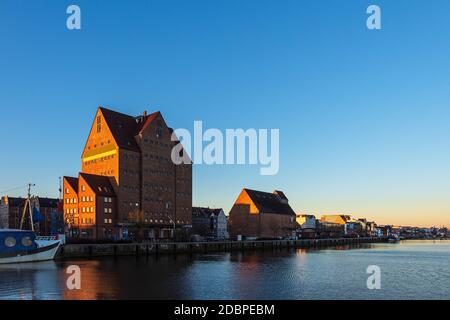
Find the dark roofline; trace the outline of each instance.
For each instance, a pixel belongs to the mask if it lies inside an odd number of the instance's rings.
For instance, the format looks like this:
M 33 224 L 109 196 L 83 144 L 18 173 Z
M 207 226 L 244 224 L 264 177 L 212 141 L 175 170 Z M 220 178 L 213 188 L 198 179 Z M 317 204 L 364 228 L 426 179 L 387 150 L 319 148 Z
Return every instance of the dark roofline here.
M 245 191 L 256 206 L 260 212 L 265 213 L 286 214 L 284 215 L 296 216 L 295 212 L 292 208 L 287 202 L 283 202 L 280 196 L 274 193 L 267 192 L 244 188 L 244 192 Z M 262 194 L 264 201 L 255 197 Z M 274 210 L 271 212 L 265 211 L 269 208 Z
M 63 179 L 67 181 L 72 188 L 78 193 L 78 187 L 79 179 L 76 177 L 64 176 Z
M 80 175 L 86 182 L 92 190 L 96 195 L 112 197 L 116 197 L 116 193 L 111 183 L 110 177 L 111 179 L 112 177 L 97 175 L 90 174 L 81 172 Z M 102 186 L 100 187 L 107 187 L 112 191 L 110 192 L 99 191 L 98 189 L 99 185 L 98 181 L 101 181 Z M 103 185 L 106 184 L 108 185 Z

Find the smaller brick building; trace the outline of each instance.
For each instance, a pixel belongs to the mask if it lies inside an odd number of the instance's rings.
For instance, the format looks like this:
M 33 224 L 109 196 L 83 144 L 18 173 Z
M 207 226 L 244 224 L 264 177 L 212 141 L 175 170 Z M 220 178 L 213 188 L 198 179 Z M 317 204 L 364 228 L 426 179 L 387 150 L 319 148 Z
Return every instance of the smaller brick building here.
M 239 235 L 247 237 L 262 238 L 277 238 L 292 237 L 296 229 L 296 214 L 289 204 L 288 200 L 284 193 L 280 191 L 275 191 L 271 193 L 264 192 L 247 189 L 244 189 L 235 202 L 229 214 L 229 229 L 230 235 L 233 239 Z
M 88 239 L 112 239 L 116 233 L 117 209 L 116 193 L 109 177 L 80 173 L 78 178 L 70 177 L 64 177 L 64 209 L 65 223 L 68 230 L 66 230 L 70 237 L 76 237 Z

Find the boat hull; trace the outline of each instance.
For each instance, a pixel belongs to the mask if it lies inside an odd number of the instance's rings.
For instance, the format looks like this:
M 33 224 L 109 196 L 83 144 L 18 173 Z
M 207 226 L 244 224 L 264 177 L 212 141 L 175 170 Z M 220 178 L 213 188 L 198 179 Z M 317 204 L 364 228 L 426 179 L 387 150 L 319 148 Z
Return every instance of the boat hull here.
M 44 261 L 53 260 L 55 257 L 61 244 L 59 241 L 58 241 L 48 246 L 42 247 L 33 250 L 27 251 L 18 252 L 14 253 L 0 254 L 0 264 L 5 264 L 22 263 Z

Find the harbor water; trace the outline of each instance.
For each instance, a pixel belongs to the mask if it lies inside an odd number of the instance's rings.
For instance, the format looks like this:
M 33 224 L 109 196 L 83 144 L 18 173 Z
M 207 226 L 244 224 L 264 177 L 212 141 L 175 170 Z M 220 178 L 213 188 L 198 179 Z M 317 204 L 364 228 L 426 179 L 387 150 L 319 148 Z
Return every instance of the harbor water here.
M 281 249 L 262 251 L 248 251 L 242 252 L 152 256 L 148 257 L 114 257 L 66 260 L 17 265 L 0 265 L 0 299 L 190 299 L 282 299 L 297 300 L 320 299 L 450 299 L 450 240 L 430 241 L 403 241 L 399 243 L 384 243 L 362 244 L 319 249 Z M 370 276 L 366 271 L 369 266 L 379 266 L 381 289 L 369 290 L 366 282 Z M 67 285 L 69 266 L 79 266 L 81 290 L 70 290 Z

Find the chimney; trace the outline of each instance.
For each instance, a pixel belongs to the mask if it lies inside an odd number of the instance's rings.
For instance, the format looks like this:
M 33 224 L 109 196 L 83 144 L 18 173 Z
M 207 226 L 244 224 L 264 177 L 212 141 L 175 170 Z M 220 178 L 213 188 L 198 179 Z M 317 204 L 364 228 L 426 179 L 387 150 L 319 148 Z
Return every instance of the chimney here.
M 147 116 L 147 111 L 146 109 L 143 113 L 144 118 L 148 117 Z

